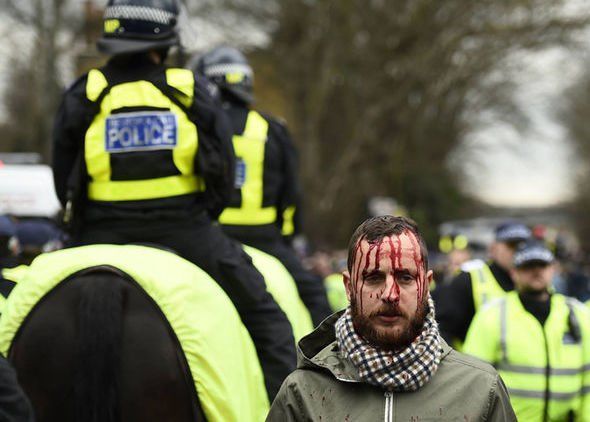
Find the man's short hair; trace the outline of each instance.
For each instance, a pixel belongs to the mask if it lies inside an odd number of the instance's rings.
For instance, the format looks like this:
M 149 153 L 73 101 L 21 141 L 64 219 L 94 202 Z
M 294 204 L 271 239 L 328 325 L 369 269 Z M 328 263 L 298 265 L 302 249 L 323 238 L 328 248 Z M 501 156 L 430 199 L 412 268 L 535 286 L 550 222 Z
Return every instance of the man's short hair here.
M 423 238 L 420 233 L 417 224 L 411 219 L 406 217 L 387 215 L 368 218 L 354 232 L 350 240 L 348 248 L 348 260 L 347 262 L 348 270 L 352 275 L 352 268 L 355 259 L 358 242 L 365 240 L 372 242 L 379 240 L 392 235 L 399 235 L 406 231 L 412 232 L 416 237 L 418 241 L 424 265 L 424 270 L 428 271 L 428 252 Z

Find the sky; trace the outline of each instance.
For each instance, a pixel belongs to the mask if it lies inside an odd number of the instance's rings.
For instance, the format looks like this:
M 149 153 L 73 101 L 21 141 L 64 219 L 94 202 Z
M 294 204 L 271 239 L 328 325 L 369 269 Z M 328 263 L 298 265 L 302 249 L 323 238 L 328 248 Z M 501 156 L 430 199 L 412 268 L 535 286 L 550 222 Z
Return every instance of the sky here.
M 581 51 L 562 48 L 554 48 L 534 53 L 522 54 L 516 59 L 520 65 L 515 76 L 518 88 L 514 94 L 517 102 L 530 120 L 530 125 L 524 130 L 519 131 L 507 122 L 497 121 L 470 134 L 466 142 L 474 152 L 473 162 L 469 166 L 470 188 L 480 199 L 497 206 L 546 206 L 571 199 L 575 192 L 574 186 L 577 163 L 568 140 L 567 133 L 558 121 L 558 115 L 563 99 L 563 92 L 580 74 L 583 62 Z

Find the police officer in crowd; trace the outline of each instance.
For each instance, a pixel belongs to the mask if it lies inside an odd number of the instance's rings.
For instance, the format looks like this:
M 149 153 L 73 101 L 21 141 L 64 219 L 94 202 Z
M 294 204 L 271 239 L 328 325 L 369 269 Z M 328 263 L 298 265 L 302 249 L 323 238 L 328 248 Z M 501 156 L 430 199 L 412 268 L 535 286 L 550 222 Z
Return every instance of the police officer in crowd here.
M 4 268 L 9 268 L 18 265 L 17 257 L 20 251 L 16 228 L 16 222 L 10 217 L 6 215 L 0 215 L 0 271 Z
M 16 228 L 16 232 L 20 247 L 19 263 L 25 265 L 30 265 L 33 259 L 40 254 L 57 250 L 63 248 L 63 234 L 52 220 L 40 219 L 31 219 L 27 220 L 19 221 Z
M 112 243 L 155 243 L 172 249 L 210 274 L 222 287 L 234 303 L 256 346 L 270 398 L 274 396 L 284 378 L 295 365 L 294 341 L 288 320 L 266 289 L 264 279 L 238 244 L 228 238 L 214 222 L 227 203 L 233 186 L 235 165 L 229 125 L 224 114 L 208 93 L 207 81 L 194 75 L 190 70 L 166 67 L 164 63 L 170 48 L 180 43 L 175 27 L 179 8 L 175 0 L 110 0 L 104 12 L 104 33 L 98 44 L 99 50 L 111 56 L 107 64 L 84 75 L 65 93 L 55 122 L 53 152 L 53 168 L 57 194 L 65 209 L 64 219 L 72 225 L 74 244 Z
M 480 260 L 469 261 L 462 266 L 462 271 L 447 285 L 441 287 L 436 296 L 437 316 L 443 338 L 459 350 L 475 313 L 485 303 L 494 298 L 501 297 L 515 288 L 509 271 L 513 264 L 513 256 L 518 245 L 530 238 L 531 232 L 524 224 L 510 220 L 497 226 L 495 232 L 495 240 L 490 247 L 489 254 L 492 261 L 488 264 Z
M 491 363 L 497 368 L 508 388 L 514 410 L 519 420 L 532 422 L 553 421 L 584 421 L 590 416 L 590 311 L 575 299 L 551 292 L 551 282 L 554 270 L 554 256 L 549 250 L 540 244 L 531 243 L 515 253 L 512 274 L 517 290 L 496 301 L 491 303 L 476 314 L 467 335 L 463 351 Z
M 20 247 L 17 235 L 17 222 L 7 215 L 0 215 L 0 313 L 1 313 L 6 299 L 16 284 L 10 275 L 18 266 L 18 261 L 17 257 L 20 252 Z
M 295 216 L 300 214 L 297 208 L 299 190 L 296 168 L 296 150 L 284 123 L 266 114 L 260 113 L 251 108 L 254 101 L 253 90 L 253 70 L 244 55 L 237 49 L 225 46 L 214 49 L 193 61 L 189 66 L 197 73 L 206 77 L 218 87 L 223 107 L 230 119 L 234 135 L 233 142 L 236 158 L 236 178 L 229 206 L 219 215 L 219 221 L 227 234 L 243 243 L 261 250 L 279 259 L 294 278 L 301 298 L 311 315 L 316 326 L 331 313 L 321 278 L 305 270 L 293 250 L 283 237 L 293 236 L 296 226 Z

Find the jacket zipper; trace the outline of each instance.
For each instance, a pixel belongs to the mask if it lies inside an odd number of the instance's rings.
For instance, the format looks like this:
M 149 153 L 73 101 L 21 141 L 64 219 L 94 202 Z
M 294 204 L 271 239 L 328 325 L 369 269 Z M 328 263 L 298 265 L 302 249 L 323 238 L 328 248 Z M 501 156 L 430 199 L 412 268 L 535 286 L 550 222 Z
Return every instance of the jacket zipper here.
M 393 393 L 391 392 L 385 392 L 384 397 L 385 395 L 385 402 L 384 421 L 387 422 L 393 422 Z
M 549 420 L 548 417 L 549 406 L 550 388 L 550 374 L 551 370 L 549 352 L 549 348 L 547 336 L 543 325 L 542 329 L 545 346 L 546 358 L 546 362 L 545 375 L 546 379 L 544 399 L 543 421 L 545 422 Z

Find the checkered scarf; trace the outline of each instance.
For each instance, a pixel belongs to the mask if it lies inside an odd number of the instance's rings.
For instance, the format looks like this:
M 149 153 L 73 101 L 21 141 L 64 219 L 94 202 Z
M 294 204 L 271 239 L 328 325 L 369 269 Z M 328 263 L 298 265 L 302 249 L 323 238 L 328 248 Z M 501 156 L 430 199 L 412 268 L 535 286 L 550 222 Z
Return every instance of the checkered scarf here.
M 428 299 L 429 308 L 421 334 L 406 348 L 398 352 L 387 351 L 374 347 L 355 332 L 352 320 L 350 306 L 335 324 L 337 342 L 344 355 L 348 357 L 358 370 L 361 380 L 370 384 L 379 386 L 389 391 L 415 391 L 425 385 L 436 372 L 442 356 L 442 348 L 437 324 L 434 315 L 434 304 L 431 298 Z

